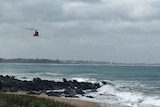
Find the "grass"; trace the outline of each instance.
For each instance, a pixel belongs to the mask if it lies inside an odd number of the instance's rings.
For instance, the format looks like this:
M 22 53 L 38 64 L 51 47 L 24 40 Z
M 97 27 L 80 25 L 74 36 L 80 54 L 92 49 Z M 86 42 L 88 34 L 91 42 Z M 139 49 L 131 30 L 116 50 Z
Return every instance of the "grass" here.
M 39 98 L 34 96 L 24 95 L 9 94 L 5 93 L 0 93 L 0 107 L 76 107 L 65 103 L 62 103 L 47 99 L 43 98 Z

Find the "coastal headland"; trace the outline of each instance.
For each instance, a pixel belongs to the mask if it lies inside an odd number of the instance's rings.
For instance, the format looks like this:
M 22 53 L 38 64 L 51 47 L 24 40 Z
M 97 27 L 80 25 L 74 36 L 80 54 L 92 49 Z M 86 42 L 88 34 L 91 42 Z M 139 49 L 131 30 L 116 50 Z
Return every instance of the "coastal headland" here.
M 34 79 L 29 81 L 25 80 L 21 80 L 17 79 L 13 76 L 6 76 L 0 75 L 0 91 L 6 93 L 10 94 L 27 95 L 34 96 L 47 99 L 53 100 L 59 102 L 70 104 L 77 107 L 121 107 L 118 105 L 112 105 L 105 103 L 104 104 L 100 103 L 91 102 L 89 101 L 79 100 L 77 95 L 82 95 L 82 96 L 86 94 L 85 90 L 92 91 L 92 92 L 97 91 L 97 89 L 101 87 L 102 86 L 98 83 L 83 82 L 79 82 L 75 80 L 68 80 L 64 78 L 63 81 L 60 82 L 60 81 L 57 82 L 53 80 L 43 80 L 39 78 L 34 78 Z M 92 96 L 86 96 L 89 98 L 95 98 Z M 107 82 L 103 81 L 102 84 L 107 84 Z

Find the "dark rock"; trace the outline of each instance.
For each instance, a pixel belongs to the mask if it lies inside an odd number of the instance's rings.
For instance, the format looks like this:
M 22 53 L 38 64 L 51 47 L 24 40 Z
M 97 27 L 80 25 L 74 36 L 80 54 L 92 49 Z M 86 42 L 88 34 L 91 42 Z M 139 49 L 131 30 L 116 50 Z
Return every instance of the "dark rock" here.
M 29 94 L 40 95 L 41 93 L 41 91 L 29 91 L 25 94 Z
M 82 90 L 80 89 L 75 89 L 75 91 L 77 94 L 81 94 L 81 95 L 86 93 Z
M 32 91 L 29 91 L 25 94 L 32 94 L 36 95 L 36 92 Z
M 62 92 L 46 92 L 47 95 L 54 96 L 59 96 L 74 97 L 78 94 L 84 95 L 85 94 L 84 90 L 95 90 L 100 87 L 100 84 L 96 83 L 84 82 L 79 82 L 75 80 L 71 81 L 70 79 L 68 82 L 68 80 L 64 78 L 63 81 L 64 82 L 58 82 L 46 80 L 42 80 L 39 78 L 35 78 L 31 81 L 24 80 L 24 81 L 19 80 L 12 76 L 4 76 L 0 75 L 0 90 L 3 91 L 9 91 L 13 92 L 18 91 L 28 91 L 28 94 L 37 94 L 37 92 L 40 92 L 50 90 L 59 90 L 63 89 L 66 91 Z
M 92 96 L 85 96 L 89 98 L 95 98 Z
M 63 82 L 66 83 L 64 82 L 68 82 L 67 79 L 63 78 Z
M 66 88 L 68 89 L 65 89 L 64 93 L 66 97 L 75 97 L 76 93 L 77 94 L 74 89 L 70 88 Z
M 0 80 L 0 90 L 2 90 L 2 82 Z
M 102 81 L 103 85 L 107 85 L 116 86 L 114 84 L 104 81 Z
M 63 92 L 59 92 L 49 91 L 51 92 L 46 92 L 46 95 L 50 96 L 54 96 L 61 97 L 63 94 Z
M 21 79 L 27 79 L 27 77 L 21 77 Z
M 105 85 L 108 83 L 106 81 L 102 81 L 102 84 Z
M 12 92 L 17 92 L 18 91 L 16 87 L 11 87 L 9 91 Z
M 33 82 L 41 84 L 42 82 L 43 81 L 39 78 L 33 78 Z

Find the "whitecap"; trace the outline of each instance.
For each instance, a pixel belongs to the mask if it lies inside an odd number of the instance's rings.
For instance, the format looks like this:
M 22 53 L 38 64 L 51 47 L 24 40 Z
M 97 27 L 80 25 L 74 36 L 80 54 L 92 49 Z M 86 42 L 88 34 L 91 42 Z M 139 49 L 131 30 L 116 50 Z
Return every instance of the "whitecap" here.
M 72 78 L 72 80 L 77 80 L 79 82 L 88 82 L 89 80 L 89 78 L 82 78 L 76 77 L 78 78 Z

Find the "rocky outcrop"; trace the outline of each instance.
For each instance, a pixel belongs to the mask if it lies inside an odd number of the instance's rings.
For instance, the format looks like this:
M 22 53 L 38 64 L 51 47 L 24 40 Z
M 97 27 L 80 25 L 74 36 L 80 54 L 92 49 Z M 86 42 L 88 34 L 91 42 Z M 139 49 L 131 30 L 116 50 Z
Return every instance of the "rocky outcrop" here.
M 70 79 L 68 82 L 68 80 L 64 78 L 63 81 L 64 82 L 58 82 L 46 80 L 42 80 L 39 78 L 35 78 L 31 81 L 28 81 L 24 80 L 24 81 L 16 79 L 12 76 L 4 76 L 0 75 L 0 90 L 3 91 L 8 91 L 12 92 L 21 91 L 27 91 L 29 95 L 30 94 L 39 94 L 41 92 L 45 92 L 47 95 L 52 96 L 59 96 L 72 97 L 76 97 L 77 94 L 81 94 L 81 95 L 85 94 L 84 90 L 95 90 L 100 87 L 99 83 L 81 82 L 79 82 L 75 80 L 71 81 Z M 65 90 L 63 91 L 55 91 L 53 90 Z M 51 91 L 48 91 L 49 90 Z

